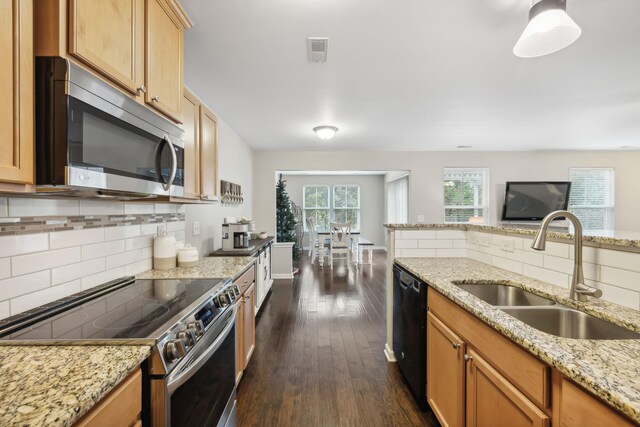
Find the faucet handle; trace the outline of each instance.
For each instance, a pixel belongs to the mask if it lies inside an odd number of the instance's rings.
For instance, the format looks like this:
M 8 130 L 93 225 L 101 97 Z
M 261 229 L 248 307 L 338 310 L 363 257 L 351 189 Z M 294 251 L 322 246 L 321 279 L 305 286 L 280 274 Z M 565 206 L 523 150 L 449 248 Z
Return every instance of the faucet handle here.
M 602 290 L 589 286 L 583 283 L 578 283 L 576 287 L 576 292 L 579 296 L 585 299 L 579 298 L 579 299 L 586 302 L 586 296 L 591 296 L 595 298 L 601 298 L 602 294 Z

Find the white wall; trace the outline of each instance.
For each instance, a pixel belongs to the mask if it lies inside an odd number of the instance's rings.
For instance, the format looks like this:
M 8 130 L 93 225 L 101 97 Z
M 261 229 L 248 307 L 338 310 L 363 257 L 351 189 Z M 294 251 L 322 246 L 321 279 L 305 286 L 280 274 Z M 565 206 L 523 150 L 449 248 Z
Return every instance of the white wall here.
M 254 205 L 261 207 L 253 213 L 259 227 L 273 232 L 275 228 L 275 170 L 411 170 L 409 220 L 415 223 L 417 215 L 425 215 L 425 222 L 439 223 L 443 221 L 443 196 L 442 177 L 444 167 L 486 167 L 490 169 L 490 218 L 493 223 L 498 221 L 503 200 L 504 183 L 511 180 L 567 180 L 569 167 L 614 167 L 616 172 L 616 205 L 615 212 L 616 230 L 640 231 L 640 224 L 637 220 L 637 214 L 640 210 L 640 199 L 637 195 L 637 186 L 640 181 L 640 151 L 555 151 L 533 152 L 342 152 L 338 153 L 298 151 L 259 151 L 254 153 Z
M 239 216 L 251 217 L 253 202 L 253 158 L 251 150 L 234 131 L 222 120 L 218 117 L 218 140 L 219 174 L 220 179 L 233 182 L 242 186 L 244 201 L 243 205 L 225 205 L 220 203 L 213 205 L 186 205 L 186 242 L 198 248 L 200 255 L 206 255 L 221 247 L 221 227 L 224 217 L 232 216 L 241 217 Z M 196 221 L 200 222 L 200 235 L 193 237 L 193 224 Z
M 384 200 L 385 198 L 384 175 L 289 175 L 283 174 L 283 178 L 286 182 L 286 188 L 291 200 L 303 208 L 303 186 L 308 185 L 329 185 L 332 192 L 334 185 L 360 185 L 360 200 L 361 206 L 360 211 L 361 235 L 378 245 L 383 246 L 386 232 L 383 226 L 385 210 Z M 304 245 L 308 244 L 305 239 Z

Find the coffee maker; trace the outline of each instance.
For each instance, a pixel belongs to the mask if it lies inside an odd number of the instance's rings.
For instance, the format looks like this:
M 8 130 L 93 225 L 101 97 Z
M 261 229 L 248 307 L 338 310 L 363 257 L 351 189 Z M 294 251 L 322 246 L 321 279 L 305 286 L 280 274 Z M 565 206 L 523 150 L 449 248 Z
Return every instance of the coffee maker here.
M 226 223 L 222 225 L 222 251 L 235 251 L 242 250 L 249 251 L 255 248 L 255 246 L 250 246 L 249 224 L 245 223 Z

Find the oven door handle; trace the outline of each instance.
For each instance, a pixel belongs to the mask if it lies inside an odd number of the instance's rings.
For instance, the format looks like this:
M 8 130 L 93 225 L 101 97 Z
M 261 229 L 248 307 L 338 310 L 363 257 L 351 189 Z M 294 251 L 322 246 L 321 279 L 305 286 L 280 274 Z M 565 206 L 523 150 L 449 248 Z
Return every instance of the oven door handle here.
M 229 334 L 235 324 L 236 312 L 237 308 L 233 304 L 233 313 L 230 317 L 231 321 L 229 323 L 223 330 L 212 344 L 187 368 L 174 378 L 168 377 L 166 388 L 169 395 L 173 394 L 178 388 L 192 377 L 208 360 L 219 348 L 224 340 Z

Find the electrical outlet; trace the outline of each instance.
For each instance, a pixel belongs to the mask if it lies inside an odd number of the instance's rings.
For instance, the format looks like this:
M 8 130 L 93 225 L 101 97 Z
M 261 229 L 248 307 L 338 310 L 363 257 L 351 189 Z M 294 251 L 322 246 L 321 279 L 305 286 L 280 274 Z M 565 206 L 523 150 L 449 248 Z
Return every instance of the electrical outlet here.
M 193 223 L 193 236 L 196 236 L 200 234 L 200 222 L 196 222 L 198 221 L 194 222 Z
M 423 215 L 417 215 L 417 223 L 424 223 L 425 221 L 425 216 Z

